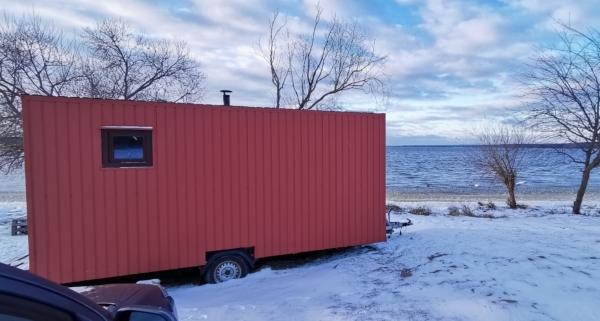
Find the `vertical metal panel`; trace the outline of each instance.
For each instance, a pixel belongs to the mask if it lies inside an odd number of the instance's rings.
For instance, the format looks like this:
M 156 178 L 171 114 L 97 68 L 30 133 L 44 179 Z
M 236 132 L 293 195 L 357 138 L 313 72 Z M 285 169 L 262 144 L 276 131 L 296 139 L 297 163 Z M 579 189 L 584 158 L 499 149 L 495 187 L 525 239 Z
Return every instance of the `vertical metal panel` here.
M 250 188 L 248 164 L 249 155 L 248 132 L 248 110 L 239 111 L 239 124 L 240 126 L 238 134 L 240 153 L 239 161 L 237 162 L 239 175 L 239 206 L 236 213 L 242 213 L 245 211 L 249 211 L 249 190 Z M 252 246 L 249 234 L 251 233 L 250 222 L 250 215 L 241 215 L 238 220 L 240 241 L 244 248 Z
M 384 162 L 385 116 L 373 114 L 321 112 L 195 105 L 187 105 L 23 96 L 23 107 L 28 213 L 30 224 L 30 267 L 32 272 L 62 283 L 202 265 L 206 263 L 206 252 L 254 246 L 256 258 L 375 242 L 385 240 L 383 217 L 385 202 Z M 101 168 L 100 126 L 152 126 L 154 163 L 153 168 Z
M 206 234 L 202 232 L 206 225 L 204 212 L 206 214 L 206 188 L 208 184 L 206 184 L 207 177 L 205 173 L 206 165 L 206 160 L 204 155 L 206 148 L 202 138 L 204 129 L 202 125 L 202 111 L 193 107 L 193 117 L 190 117 L 191 124 L 190 125 L 193 129 L 193 140 L 194 152 L 191 160 L 194 173 L 191 174 L 192 179 L 191 183 L 194 187 L 193 193 L 191 197 L 195 198 L 195 205 L 193 214 L 196 218 L 196 224 L 190 228 L 195 228 L 195 237 L 196 243 L 190 250 L 197 256 L 196 260 L 202 260 L 201 256 L 206 250 L 205 240 Z
M 230 173 L 231 205 L 230 209 L 231 213 L 231 217 L 230 228 L 227 234 L 233 245 L 234 244 L 242 244 L 240 235 L 241 233 L 241 217 L 238 216 L 241 211 L 241 202 L 242 204 L 240 188 L 243 183 L 241 178 L 240 167 L 242 161 L 244 157 L 241 148 L 240 139 L 241 141 L 240 131 L 239 110 L 232 110 L 230 114 L 230 130 L 231 136 L 229 137 L 231 149 L 230 156 L 233 160 L 230 165 Z
M 368 129 L 366 133 L 370 139 L 369 140 L 369 148 L 367 149 L 368 157 L 368 165 L 367 165 L 369 177 L 368 178 L 368 183 L 367 185 L 371 187 L 367 192 L 367 197 L 370 210 L 371 209 L 376 209 L 376 190 L 375 190 L 377 182 L 376 172 L 374 168 L 375 162 L 377 143 L 374 138 L 375 130 L 375 120 L 371 118 L 367 120 Z M 375 235 L 375 226 L 372 220 L 369 220 L 368 228 L 369 238 L 367 239 L 373 239 Z
M 294 249 L 294 253 L 298 253 L 303 251 L 303 228 L 302 223 L 304 211 L 302 207 L 303 200 L 302 199 L 302 187 L 301 183 L 302 171 L 302 165 L 301 154 L 302 156 L 301 141 L 302 136 L 301 127 L 301 114 L 295 113 L 292 116 L 293 140 L 293 173 L 294 171 L 293 179 L 291 184 L 294 186 L 293 191 L 293 196 L 292 200 L 293 204 L 292 214 L 295 228 Z
M 307 214 L 309 223 L 308 227 L 309 249 L 314 249 L 318 247 L 317 243 L 316 226 L 317 222 L 316 201 L 316 178 L 315 174 L 317 165 L 316 160 L 316 145 L 315 132 L 316 128 L 315 124 L 316 118 L 316 113 L 306 113 L 308 123 L 306 128 L 308 129 L 306 136 L 307 136 L 307 158 L 308 170 L 303 174 L 308 177 L 307 184 L 308 213 Z
M 381 178 L 378 186 L 379 190 L 379 199 L 377 203 L 379 208 L 375 210 L 382 213 L 385 212 L 386 194 L 386 175 L 385 171 L 386 167 L 386 155 L 385 138 L 386 128 L 385 113 L 379 116 L 381 117 L 376 118 L 378 121 L 378 128 L 379 138 L 378 140 L 380 161 L 378 165 L 378 171 L 377 175 Z M 377 234 L 380 238 L 375 239 L 374 241 L 383 241 L 387 239 L 385 236 L 381 238 L 384 233 L 385 228 L 380 224 L 380 228 Z
M 220 146 L 221 153 L 220 162 L 222 165 L 221 176 L 219 180 L 221 185 L 221 201 L 217 205 L 222 209 L 221 222 L 220 220 L 221 226 L 218 228 L 220 240 L 220 246 L 227 248 L 232 248 L 231 226 L 233 222 L 231 210 L 231 203 L 234 201 L 232 197 L 232 187 L 231 183 L 232 177 L 231 168 L 234 161 L 232 158 L 231 133 L 231 110 L 227 109 L 222 112 L 218 112 L 220 120 L 220 135 L 222 140 L 218 146 Z
M 30 109 L 23 109 L 22 114 L 23 119 L 24 143 L 24 150 L 29 151 L 37 151 L 36 156 L 32 153 L 25 164 L 26 182 L 27 190 L 26 188 L 27 209 L 28 213 L 33 213 L 42 212 L 46 205 L 45 185 L 46 185 L 45 173 L 40 172 L 36 169 L 44 167 L 44 145 L 41 139 L 35 136 L 35 128 L 42 129 L 43 127 L 42 115 L 38 112 L 29 113 Z M 46 264 L 38 264 L 48 260 L 47 254 L 48 238 L 46 226 L 48 225 L 45 215 L 41 215 L 38 220 L 29 220 L 28 227 L 30 231 L 38 231 L 38 233 L 30 233 L 29 240 L 30 267 L 36 268 L 44 274 L 49 275 Z M 31 104 L 31 108 L 39 108 L 39 102 L 35 102 Z M 35 180 L 36 184 L 33 184 L 33 173 L 37 175 Z
M 147 241 L 147 250 L 148 260 L 147 265 L 148 271 L 155 271 L 160 269 L 160 257 L 161 253 L 159 250 L 161 242 L 160 239 L 160 222 L 158 218 L 158 201 L 159 197 L 158 190 L 158 171 L 147 171 L 147 187 L 146 192 L 147 214 L 146 212 L 148 230 L 146 235 Z M 156 106 L 152 106 L 144 109 L 144 123 L 154 128 L 153 134 L 156 138 L 157 118 L 156 120 L 157 110 Z M 153 155 L 157 155 L 157 144 L 153 141 Z
M 80 127 L 81 121 L 79 117 L 81 108 L 75 101 L 71 107 L 72 111 L 66 113 L 66 121 L 72 125 L 67 127 L 67 135 L 64 139 L 67 143 L 67 153 L 69 174 L 65 178 L 69 183 L 69 190 L 71 191 L 69 198 L 72 228 L 71 229 L 73 235 L 71 239 L 73 250 L 73 277 L 79 279 L 85 278 L 85 269 L 84 265 L 85 261 L 85 256 L 84 247 L 86 244 L 87 238 L 84 234 L 82 203 L 83 193 L 89 194 L 89 191 L 81 191 L 84 187 L 82 183 L 81 164 L 82 147 L 80 143 L 81 131 Z M 89 244 L 88 247 L 93 248 Z
M 288 133 L 287 126 L 287 114 L 283 113 L 277 113 L 278 117 L 276 122 L 279 126 L 276 132 L 279 137 L 277 148 L 279 156 L 279 165 L 277 177 L 279 178 L 278 185 L 280 191 L 279 208 L 276 215 L 280 216 L 279 228 L 281 232 L 280 239 L 280 251 L 284 253 L 293 253 L 293 246 L 291 246 L 293 239 L 291 235 L 293 227 L 289 219 L 289 212 L 291 207 L 288 201 L 288 199 L 292 189 L 289 183 L 291 179 L 290 174 L 292 168 L 290 163 L 291 159 L 290 154 L 291 149 L 288 144 L 290 136 Z
M 249 227 L 249 244 L 258 244 L 260 235 L 258 233 L 258 226 L 259 226 L 257 210 L 257 194 L 258 194 L 256 181 L 257 173 L 256 166 L 257 158 L 256 133 L 256 113 L 252 111 L 247 111 L 247 120 L 248 126 L 247 130 L 248 144 L 248 158 L 246 162 L 246 167 L 248 174 L 248 202 L 247 215 L 249 218 L 248 229 Z
M 199 233 L 197 232 L 198 228 L 197 221 L 199 214 L 196 208 L 197 201 L 196 184 L 194 179 L 184 179 L 184 190 L 183 194 L 185 199 L 183 205 L 186 209 L 187 218 L 186 225 L 190 228 L 186 228 L 187 235 L 186 240 L 187 250 L 184 254 L 186 258 L 185 266 L 189 266 L 197 259 L 198 253 Z M 194 109 L 186 106 L 184 112 L 184 135 L 183 142 L 185 166 L 184 173 L 187 177 L 196 177 L 196 168 L 199 161 L 195 158 L 196 145 L 196 126 L 194 126 Z
M 202 130 L 201 141 L 202 145 L 198 146 L 202 151 L 201 155 L 202 159 L 201 175 L 200 180 L 200 191 L 203 203 L 201 209 L 203 232 L 203 247 L 204 251 L 215 248 L 215 244 L 214 215 L 207 215 L 207 213 L 215 213 L 214 203 L 215 197 L 215 190 L 214 177 L 215 169 L 213 165 L 213 159 L 215 152 L 213 145 L 214 141 L 212 127 L 213 120 L 210 109 L 204 109 L 199 112 L 200 122 Z M 208 228 L 209 226 L 214 228 Z
M 149 233 L 151 221 L 149 215 L 149 206 L 148 191 L 149 179 L 153 174 L 146 170 L 134 171 L 136 175 L 136 186 L 132 189 L 136 189 L 137 227 L 137 240 L 138 258 L 137 263 L 138 267 L 138 271 L 143 273 L 150 271 L 149 263 L 150 259 L 149 253 L 150 251 L 149 246 L 150 240 Z M 151 108 L 145 108 L 141 105 L 135 105 L 134 123 L 150 124 L 150 120 L 146 116 L 146 112 Z
M 223 179 L 223 148 L 224 144 L 222 140 L 222 134 L 219 128 L 223 128 L 222 118 L 222 114 L 213 109 L 210 116 L 215 125 L 213 138 L 212 161 L 211 167 L 214 169 L 214 175 L 212 183 L 214 184 L 214 212 L 219 214 L 214 216 L 209 214 L 214 220 L 214 230 L 212 237 L 214 240 L 213 246 L 208 250 L 213 251 L 225 243 L 224 229 L 223 196 L 224 198 Z
M 175 208 L 175 213 L 171 213 L 175 218 L 174 226 L 175 226 L 177 238 L 175 239 L 177 248 L 178 258 L 176 264 L 178 266 L 189 266 L 188 245 L 187 235 L 190 231 L 184 226 L 190 226 L 188 223 L 188 217 L 186 195 L 186 150 L 191 147 L 186 143 L 185 130 L 185 111 L 187 107 L 176 108 L 172 108 L 175 112 L 175 129 L 174 138 L 171 142 L 174 146 L 175 150 L 173 159 L 176 167 L 171 171 L 175 176 L 175 185 L 173 186 L 176 191 Z
M 331 114 L 324 114 L 322 118 L 324 120 L 322 140 L 323 139 L 323 155 L 321 159 L 324 164 L 323 169 L 323 179 L 324 185 L 323 189 L 324 205 L 323 213 L 328 213 L 330 214 L 325 216 L 323 221 L 324 231 L 324 247 L 330 248 L 334 246 L 335 228 L 334 214 L 336 210 L 334 199 L 335 192 L 333 176 L 333 165 L 335 160 L 332 154 L 333 147 L 332 140 L 335 136 L 330 134 L 334 131 L 332 120 L 334 116 Z
M 93 251 L 86 247 L 86 252 L 91 252 L 96 258 L 95 271 L 89 273 L 93 274 L 96 273 L 93 277 L 98 278 L 104 278 L 110 276 L 109 269 L 111 263 L 106 258 L 108 257 L 107 253 L 111 253 L 108 240 L 107 224 L 105 194 L 105 178 L 100 171 L 93 170 L 86 167 L 86 172 L 92 172 L 91 181 L 84 181 L 85 184 L 89 184 L 92 188 L 92 200 L 91 204 L 92 208 L 88 213 L 93 219 L 94 239 Z M 96 167 L 101 166 L 101 151 L 98 147 L 98 137 L 100 137 L 100 133 L 92 129 L 101 127 L 102 121 L 102 105 L 98 102 L 90 103 L 90 127 L 82 127 L 89 128 L 89 141 L 91 152 L 88 157 L 92 162 L 92 167 Z M 85 265 L 91 270 L 93 269 Z
M 369 187 L 368 184 L 368 153 L 363 151 L 368 151 L 368 137 L 366 133 L 368 126 L 366 122 L 361 118 L 359 122 L 360 131 L 359 129 L 360 135 L 359 139 L 360 141 L 360 146 L 358 150 L 360 151 L 360 162 L 359 166 L 361 169 L 360 174 L 360 178 L 359 183 L 362 188 L 362 193 L 363 197 L 359 197 L 360 207 L 361 214 L 359 223 L 362 229 L 366 229 L 367 231 L 366 235 L 368 240 L 369 232 L 369 215 L 365 215 L 362 213 L 368 213 L 373 209 L 369 208 L 367 194 L 365 193 Z
M 153 151 L 156 151 L 153 161 L 158 173 L 157 180 L 157 187 L 158 219 L 157 223 L 158 235 L 160 241 L 158 250 L 160 254 L 159 257 L 159 266 L 163 269 L 168 269 L 170 260 L 171 250 L 169 239 L 170 235 L 168 222 L 170 219 L 168 207 L 168 193 L 169 187 L 167 179 L 170 173 L 165 170 L 160 170 L 164 167 L 168 168 L 167 161 L 168 154 L 167 127 L 168 127 L 166 113 L 167 108 L 164 106 L 158 106 L 156 112 L 156 127 L 153 131 L 153 145 L 154 143 Z
M 280 186 L 279 181 L 279 168 L 281 167 L 280 158 L 281 150 L 278 145 L 278 142 L 280 138 L 278 127 L 278 120 L 277 118 L 278 114 L 275 110 L 274 112 L 269 113 L 269 132 L 270 148 L 271 152 L 269 156 L 271 163 L 270 170 L 271 174 L 270 185 L 272 198 L 271 196 L 272 238 L 272 253 L 281 253 L 282 233 L 280 222 L 280 216 L 283 215 L 279 212 L 279 208 L 281 200 L 281 193 L 283 186 Z
M 344 219 L 343 214 L 345 213 L 343 191 L 343 142 L 342 119 L 342 115 L 336 114 L 334 117 L 334 131 L 335 153 L 334 151 L 335 159 L 335 192 L 334 199 L 336 204 L 334 213 L 335 221 L 335 247 L 342 247 L 344 243 L 343 235 L 344 223 L 343 224 Z
M 85 279 L 92 278 L 99 274 L 98 267 L 96 263 L 96 254 L 92 251 L 86 251 L 86 249 L 94 249 L 98 247 L 95 241 L 97 237 L 94 219 L 94 208 L 93 203 L 94 189 L 94 185 L 86 182 L 93 182 L 93 172 L 84 167 L 82 163 L 92 158 L 92 150 L 94 145 L 93 132 L 88 130 L 84 131 L 83 128 L 93 128 L 91 121 L 92 114 L 88 104 L 79 104 L 78 108 L 79 112 L 78 127 L 78 137 L 80 140 L 80 148 L 78 162 L 80 173 L 79 180 L 75 183 L 79 184 L 81 191 L 80 199 L 81 207 L 79 215 L 81 216 L 81 230 L 83 241 L 81 243 L 83 254 L 83 269 Z
M 265 150 L 264 141 L 264 136 L 263 132 L 264 128 L 264 118 L 260 118 L 258 114 L 254 113 L 255 119 L 254 117 L 255 126 L 253 130 L 255 137 L 256 159 L 254 163 L 256 172 L 256 212 L 255 214 L 257 239 L 256 243 L 260 245 L 255 250 L 255 255 L 259 257 L 268 255 L 268 249 L 264 244 L 268 243 L 266 236 L 268 232 L 266 229 L 267 220 L 265 212 L 265 197 L 261 197 L 265 195 L 264 178 L 264 168 L 265 164 L 264 159 L 264 148 Z
M 301 120 L 300 123 L 300 129 L 301 137 L 300 135 L 301 147 L 301 160 L 300 164 L 301 178 L 300 199 L 302 212 L 299 214 L 302 219 L 301 232 L 302 230 L 302 251 L 310 251 L 310 237 L 309 233 L 310 223 L 309 200 L 308 196 L 309 192 L 309 177 L 308 173 L 309 167 L 309 160 L 308 143 L 307 139 L 308 135 L 308 118 L 309 116 L 306 112 L 299 115 Z
M 55 120 L 53 125 L 55 130 L 57 141 L 56 139 L 55 155 L 57 166 L 57 180 L 58 184 L 54 188 L 58 190 L 57 197 L 57 207 L 59 231 L 59 248 L 71 249 L 68 251 L 61 251 L 58 257 L 60 257 L 62 268 L 58 271 L 62 278 L 70 278 L 74 273 L 73 254 L 73 238 L 76 232 L 72 227 L 72 212 L 69 195 L 72 191 L 69 184 L 70 170 L 70 166 L 68 154 L 69 150 L 68 141 L 68 132 L 69 124 L 67 120 L 68 110 L 67 104 L 53 104 Z
M 348 140 L 348 151 L 349 155 L 348 159 L 349 161 L 348 166 L 349 170 L 347 174 L 348 178 L 349 194 L 349 205 L 350 209 L 348 217 L 350 226 L 348 230 L 350 237 L 348 243 L 353 245 L 359 243 L 360 235 L 358 229 L 358 224 L 357 220 L 358 214 L 358 209 L 356 205 L 356 199 L 359 197 L 351 197 L 354 195 L 360 195 L 359 187 L 356 183 L 356 173 L 359 173 L 359 169 L 356 166 L 356 150 L 357 146 L 356 141 L 356 133 L 357 129 L 354 115 L 350 114 L 348 116 L 348 126 L 349 130 L 347 138 Z

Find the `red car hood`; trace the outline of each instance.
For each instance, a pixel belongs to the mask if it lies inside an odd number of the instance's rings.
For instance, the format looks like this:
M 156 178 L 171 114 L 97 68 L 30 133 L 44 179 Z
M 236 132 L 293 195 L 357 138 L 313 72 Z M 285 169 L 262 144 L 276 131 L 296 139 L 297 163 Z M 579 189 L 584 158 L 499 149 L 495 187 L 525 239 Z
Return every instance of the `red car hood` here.
M 154 285 L 140 284 L 114 284 L 110 285 L 95 286 L 80 293 L 98 304 L 105 306 L 113 305 L 118 309 L 125 306 L 144 305 L 156 307 L 160 307 L 170 312 L 171 308 L 169 302 L 164 296 L 160 288 Z

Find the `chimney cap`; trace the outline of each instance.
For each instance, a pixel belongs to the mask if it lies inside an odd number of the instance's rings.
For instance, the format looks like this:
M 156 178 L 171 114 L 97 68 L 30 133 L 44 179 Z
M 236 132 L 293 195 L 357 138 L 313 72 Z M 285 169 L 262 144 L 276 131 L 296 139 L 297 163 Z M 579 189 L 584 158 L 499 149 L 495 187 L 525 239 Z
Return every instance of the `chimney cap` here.
M 229 90 L 222 90 L 219 92 L 223 92 L 224 94 L 226 93 L 230 93 L 233 91 Z

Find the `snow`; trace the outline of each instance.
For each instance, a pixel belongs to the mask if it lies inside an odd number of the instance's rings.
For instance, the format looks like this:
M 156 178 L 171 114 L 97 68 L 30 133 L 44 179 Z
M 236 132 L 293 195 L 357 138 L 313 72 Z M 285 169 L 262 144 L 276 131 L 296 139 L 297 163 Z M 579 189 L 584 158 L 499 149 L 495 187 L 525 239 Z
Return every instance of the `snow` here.
M 156 285 L 160 285 L 161 281 L 158 279 L 151 279 L 149 280 L 142 280 L 135 282 L 138 284 L 143 284 Z
M 28 252 L 28 242 L 27 235 L 23 235 L 11 236 L 12 219 L 23 218 L 26 214 L 26 206 L 25 202 L 0 202 L 0 262 L 12 265 L 18 265 L 19 268 L 25 269 L 29 269 Z
M 413 220 L 414 225 L 404 229 L 403 235 L 395 234 L 385 242 L 346 249 L 331 255 L 324 255 L 310 263 L 298 262 L 297 267 L 279 270 L 265 266 L 245 278 L 220 284 L 172 286 L 164 285 L 176 302 L 181 320 L 485 320 L 600 320 L 600 234 L 600 204 L 585 203 L 583 215 L 569 215 L 570 202 L 532 202 L 527 209 L 511 210 L 499 203 L 496 210 L 489 210 L 472 202 L 408 202 L 395 204 L 405 209 L 426 206 L 434 213 L 428 217 L 404 213 L 391 215 L 393 221 Z M 27 237 L 11 236 L 9 225 L 0 223 L 0 262 L 6 262 L 27 252 Z M 22 216 L 26 210 L 24 202 L 0 203 L 0 222 L 6 222 L 12 217 Z M 492 214 L 496 219 L 447 215 L 449 206 L 469 206 L 475 215 Z
M 483 211 L 474 203 L 457 204 L 429 202 L 424 204 L 396 203 L 402 207 L 428 206 L 434 213 L 431 217 L 406 214 L 391 216 L 394 221 L 412 220 L 414 225 L 407 228 L 403 235 L 394 234 L 387 242 L 350 249 L 341 254 L 299 267 L 276 271 L 267 268 L 241 279 L 215 285 L 173 287 L 167 288 L 176 301 L 181 320 L 209 320 L 232 319 L 255 320 L 517 320 L 595 320 L 600 319 L 600 256 L 600 206 L 591 205 L 586 208 L 590 216 L 548 213 L 566 213 L 568 205 L 549 202 L 534 204 L 530 209 L 513 211 L 505 208 Z M 496 219 L 473 217 L 450 217 L 444 215 L 450 205 L 471 206 L 476 215 L 489 214 L 507 217 Z

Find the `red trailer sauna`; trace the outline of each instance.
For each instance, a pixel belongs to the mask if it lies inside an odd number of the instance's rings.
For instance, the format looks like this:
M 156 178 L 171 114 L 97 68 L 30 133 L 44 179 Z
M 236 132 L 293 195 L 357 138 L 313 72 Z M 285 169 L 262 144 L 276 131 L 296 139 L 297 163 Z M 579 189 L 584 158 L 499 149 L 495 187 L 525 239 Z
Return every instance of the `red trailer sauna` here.
M 357 245 L 385 241 L 385 114 L 307 111 L 225 106 L 35 96 L 24 95 L 22 99 L 24 131 L 26 187 L 29 233 L 30 271 L 59 283 L 67 283 L 149 272 L 199 266 L 210 283 L 244 276 L 258 258 Z

